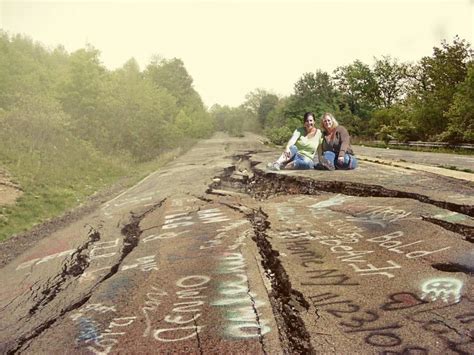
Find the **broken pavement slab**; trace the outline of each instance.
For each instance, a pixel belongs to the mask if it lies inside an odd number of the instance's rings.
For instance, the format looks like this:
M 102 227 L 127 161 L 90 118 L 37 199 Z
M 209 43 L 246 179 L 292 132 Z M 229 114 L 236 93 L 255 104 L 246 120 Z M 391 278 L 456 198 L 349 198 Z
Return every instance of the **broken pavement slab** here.
M 473 207 L 471 183 L 422 171 L 410 170 L 362 161 L 355 171 L 293 171 L 269 172 L 261 167 L 278 153 L 260 144 L 257 135 L 238 138 L 216 135 L 104 204 L 97 210 L 74 223 L 53 233 L 2 269 L 0 277 L 4 290 L 0 295 L 0 336 L 3 353 L 77 352 L 82 353 L 214 353 L 218 352 L 264 354 L 350 353 L 389 354 L 431 353 L 472 353 L 472 266 Z
M 386 165 L 408 169 L 433 173 L 437 175 L 445 176 L 468 181 L 474 182 L 474 174 L 466 172 L 454 170 L 433 166 L 426 165 L 407 162 L 401 161 L 396 161 L 376 158 L 364 156 L 359 155 L 358 158 L 363 161 Z

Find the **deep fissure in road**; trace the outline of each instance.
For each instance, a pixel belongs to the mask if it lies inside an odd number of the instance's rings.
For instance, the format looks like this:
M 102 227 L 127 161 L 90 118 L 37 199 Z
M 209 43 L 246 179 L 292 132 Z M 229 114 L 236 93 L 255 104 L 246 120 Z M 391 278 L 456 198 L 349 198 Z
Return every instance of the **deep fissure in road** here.
M 289 353 L 294 354 L 314 354 L 315 352 L 311 344 L 310 335 L 299 313 L 298 309 L 293 306 L 295 303 L 307 310 L 309 309 L 309 304 L 304 298 L 302 294 L 293 289 L 288 276 L 278 257 L 280 253 L 273 249 L 266 234 L 269 224 L 267 220 L 267 215 L 260 209 L 247 216 L 252 224 L 254 231 L 253 239 L 257 245 L 262 259 L 262 265 L 267 272 L 267 277 L 271 280 L 272 290 L 270 296 L 273 308 L 278 313 L 277 321 L 283 328 L 283 333 L 280 331 L 281 340 L 285 343 L 289 345 Z
M 41 292 L 42 296 L 39 301 L 37 301 L 29 311 L 29 315 L 33 316 L 40 307 L 43 307 L 53 300 L 61 290 L 63 285 L 69 278 L 71 276 L 80 276 L 89 265 L 89 261 L 87 254 L 89 247 L 94 243 L 100 240 L 100 233 L 91 227 L 88 237 L 88 241 L 83 245 L 79 247 L 63 265 L 62 272 L 54 278 L 57 280 L 51 284 L 47 283 L 47 288 Z
M 228 207 L 238 211 L 246 217 L 252 225 L 254 234 L 251 239 L 255 242 L 262 260 L 261 261 L 263 267 L 267 278 L 271 283 L 272 291 L 268 294 L 279 330 L 280 341 L 285 344 L 284 348 L 288 349 L 288 354 L 314 354 L 316 353 L 311 344 L 310 335 L 299 313 L 299 309 L 303 308 L 307 311 L 310 306 L 302 294 L 293 288 L 286 272 L 279 258 L 279 252 L 273 249 L 265 231 L 271 226 L 267 219 L 268 217 L 261 209 L 257 210 L 250 209 L 241 205 L 231 205 L 223 203 Z M 262 337 L 259 338 L 264 352 Z M 258 313 L 255 309 L 255 313 L 258 321 Z
M 218 181 L 212 183 L 207 192 L 222 189 L 228 189 L 249 195 L 258 200 L 264 200 L 271 196 L 300 194 L 305 195 L 319 195 L 326 192 L 344 194 L 349 196 L 368 197 L 407 198 L 473 217 L 474 213 L 474 206 L 470 205 L 435 200 L 425 195 L 390 189 L 377 185 L 339 181 L 320 181 L 300 176 L 292 176 L 270 172 L 265 172 L 254 168 L 259 162 L 250 161 L 250 153 L 242 155 L 236 155 L 233 159 L 235 165 L 229 167 L 218 177 Z M 426 221 L 436 224 L 446 229 L 461 235 L 469 242 L 474 242 L 474 227 L 455 222 L 449 222 L 429 217 L 421 217 Z
M 90 298 L 97 287 L 117 273 L 121 264 L 128 254 L 130 254 L 138 244 L 140 236 L 142 232 L 139 226 L 140 222 L 150 213 L 161 207 L 166 198 L 139 215 L 132 215 L 130 223 L 126 224 L 120 231 L 124 237 L 123 246 L 120 257 L 107 274 L 103 277 L 79 300 L 60 311 L 59 315 L 52 317 L 38 326 L 28 334 L 22 335 L 9 349 L 5 349 L 7 354 L 13 354 L 20 350 L 26 350 L 29 346 L 29 342 L 40 335 L 68 313 L 77 309 L 84 305 Z M 83 251 L 89 248 L 95 242 L 100 239 L 100 235 L 98 231 L 93 230 L 89 235 L 89 240 L 73 254 L 78 256 L 77 261 L 72 264 L 73 270 L 63 267 L 61 275 L 77 277 L 81 275 L 86 269 L 89 264 L 87 260 L 81 257 Z M 48 291 L 45 298 L 39 302 L 30 310 L 30 314 L 34 314 L 38 310 L 40 306 L 44 308 L 47 305 L 63 290 L 60 286 L 65 282 L 65 278 L 60 284 L 56 285 L 53 292 Z
M 217 195 L 227 195 L 227 191 L 245 194 L 257 200 L 261 200 L 280 195 L 294 195 L 298 194 L 314 196 L 329 192 L 361 197 L 407 198 L 455 212 L 473 216 L 474 212 L 473 206 L 435 200 L 425 195 L 389 189 L 382 186 L 358 183 L 335 181 L 318 181 L 300 176 L 290 176 L 282 174 L 264 172 L 253 168 L 257 163 L 250 161 L 250 154 L 234 156 L 234 165 L 224 169 L 223 173 L 209 186 L 207 193 Z M 270 297 L 272 305 L 280 330 L 280 337 L 283 343 L 287 344 L 291 353 L 313 353 L 315 349 L 311 347 L 310 337 L 296 308 L 291 305 L 296 303 L 308 310 L 309 305 L 302 295 L 293 289 L 286 273 L 278 257 L 279 253 L 273 249 L 266 234 L 266 230 L 269 226 L 265 212 L 261 210 L 253 210 L 250 214 L 247 208 L 241 208 L 241 212 L 245 214 L 252 224 L 255 235 L 253 239 L 257 244 L 262 260 L 262 264 L 267 273 L 267 277 L 271 280 L 272 290 Z M 460 235 L 463 239 L 472 243 L 474 239 L 474 227 L 454 222 L 443 221 L 430 217 L 422 216 L 423 220 L 435 224 Z M 472 270 L 457 264 L 433 264 L 434 269 L 445 272 L 460 272 L 470 275 Z

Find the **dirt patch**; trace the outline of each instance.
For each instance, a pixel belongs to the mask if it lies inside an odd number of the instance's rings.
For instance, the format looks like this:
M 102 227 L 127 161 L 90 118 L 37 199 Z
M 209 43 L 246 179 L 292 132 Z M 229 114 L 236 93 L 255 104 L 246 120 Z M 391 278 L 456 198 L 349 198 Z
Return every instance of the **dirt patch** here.
M 18 184 L 14 183 L 8 173 L 0 169 L 0 206 L 4 206 L 11 205 L 15 204 L 16 200 L 23 194 L 23 192 Z

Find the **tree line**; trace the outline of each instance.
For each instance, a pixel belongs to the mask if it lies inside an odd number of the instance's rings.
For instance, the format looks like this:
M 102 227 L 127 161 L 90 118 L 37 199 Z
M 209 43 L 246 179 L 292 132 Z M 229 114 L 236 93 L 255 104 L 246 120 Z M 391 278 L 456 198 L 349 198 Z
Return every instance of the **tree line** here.
M 402 141 L 417 140 L 456 143 L 474 143 L 474 68 L 473 51 L 469 42 L 456 36 L 452 42 L 442 41 L 440 45 L 433 48 L 432 56 L 425 56 L 415 63 L 404 63 L 390 56 L 375 58 L 371 66 L 357 59 L 348 65 L 338 67 L 330 74 L 320 70 L 303 74 L 294 85 L 293 93 L 286 97 L 280 97 L 263 89 L 257 89 L 247 94 L 245 101 L 240 107 L 213 106 L 210 111 L 216 121 L 218 128 L 231 132 L 239 132 L 250 127 L 261 128 L 273 142 L 280 144 L 286 141 L 295 127 L 300 126 L 304 112 L 313 111 L 318 116 L 327 111 L 334 113 L 340 123 L 346 126 L 353 135 L 365 139 L 385 140 L 396 139 Z
M 192 84 L 192 79 L 181 60 L 155 57 L 142 71 L 134 58 L 129 60 L 120 68 L 110 71 L 100 62 L 98 50 L 89 45 L 70 53 L 61 46 L 49 49 L 25 36 L 9 34 L 0 30 L 0 174 L 7 174 L 24 192 L 14 205 L 0 205 L 0 240 L 58 214 L 82 201 L 88 196 L 125 176 L 135 179 L 148 173 L 184 148 L 190 147 L 196 139 L 207 137 L 214 132 L 214 122 Z
M 89 45 L 70 54 L 61 46 L 50 50 L 26 37 L 19 35 L 11 36 L 2 31 L 0 35 L 0 120 L 3 132 L 17 138 L 26 135 L 25 128 L 35 139 L 36 149 L 58 131 L 70 135 L 104 154 L 124 155 L 138 161 L 150 159 L 160 153 L 175 147 L 187 140 L 209 136 L 213 131 L 214 125 L 199 95 L 192 86 L 192 79 L 180 59 L 164 59 L 155 56 L 142 72 L 135 59 L 131 59 L 118 69 L 108 71 L 99 59 L 100 51 Z

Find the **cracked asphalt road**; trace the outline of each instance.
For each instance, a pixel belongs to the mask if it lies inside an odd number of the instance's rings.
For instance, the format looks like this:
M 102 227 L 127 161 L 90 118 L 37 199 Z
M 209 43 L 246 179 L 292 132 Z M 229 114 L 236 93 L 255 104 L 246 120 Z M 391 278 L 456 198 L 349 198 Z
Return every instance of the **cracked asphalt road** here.
M 268 354 L 349 353 L 372 354 L 473 354 L 474 296 L 473 292 L 474 182 L 422 171 L 363 161 L 356 171 L 265 171 L 265 165 L 279 153 L 263 145 L 257 136 L 238 138 L 216 135 L 145 179 L 74 221 L 51 233 L 4 267 L 0 276 L 0 350 L 6 354 L 76 353 L 203 354 L 226 353 Z

